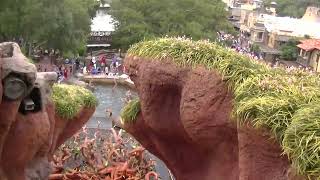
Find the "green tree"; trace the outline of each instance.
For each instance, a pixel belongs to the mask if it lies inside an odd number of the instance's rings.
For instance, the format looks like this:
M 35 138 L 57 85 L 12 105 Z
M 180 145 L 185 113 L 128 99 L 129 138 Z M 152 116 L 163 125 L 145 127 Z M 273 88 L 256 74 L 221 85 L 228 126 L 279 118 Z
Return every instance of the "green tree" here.
M 299 42 L 298 40 L 292 39 L 290 40 L 281 47 L 281 56 L 279 56 L 283 59 L 288 60 L 296 60 L 296 59 L 298 55 L 298 49 L 297 45 Z
M 39 46 L 46 48 L 58 49 L 64 52 L 70 51 L 75 53 L 84 46 L 90 30 L 91 19 L 95 13 L 97 0 L 54 0 L 56 1 L 48 0 L 5 0 L 0 2 L 0 41 L 19 41 L 24 49 L 28 49 L 30 53 L 30 47 Z
M 271 3 L 272 2 L 276 2 L 277 4 L 277 14 L 280 16 L 289 16 L 299 18 L 301 18 L 304 14 L 308 6 L 320 6 L 320 1 L 318 0 L 266 0 L 266 3 L 267 5 Z
M 253 44 L 252 44 L 250 48 L 251 52 L 253 52 L 257 54 L 261 52 L 261 49 L 259 45 L 255 43 Z
M 232 27 L 227 20 L 227 14 L 224 3 L 220 0 L 158 0 L 113 0 L 111 3 L 111 9 L 110 13 L 115 21 L 115 26 L 116 30 L 113 36 L 113 44 L 121 48 L 127 49 L 132 44 L 145 39 L 164 36 L 186 36 L 195 39 L 208 39 L 215 40 L 216 32 L 221 30 L 228 31 L 232 31 Z

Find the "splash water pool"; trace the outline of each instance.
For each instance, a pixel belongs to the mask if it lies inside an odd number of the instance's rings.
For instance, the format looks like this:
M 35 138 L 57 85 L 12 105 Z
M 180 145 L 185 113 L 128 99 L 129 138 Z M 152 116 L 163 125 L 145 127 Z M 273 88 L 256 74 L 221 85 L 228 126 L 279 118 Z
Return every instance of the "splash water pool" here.
M 97 128 L 99 120 L 101 123 L 100 128 L 105 129 L 109 129 L 112 127 L 111 118 L 107 117 L 106 109 L 110 109 L 112 112 L 112 118 L 118 118 L 121 110 L 124 105 L 124 99 L 126 95 L 126 94 L 129 90 L 133 96 L 134 97 L 138 95 L 135 92 L 131 90 L 127 87 L 118 85 L 115 88 L 114 85 L 108 85 L 96 84 L 95 87 L 94 93 L 97 98 L 99 102 L 99 103 L 94 114 L 88 122 L 87 125 L 88 128 Z

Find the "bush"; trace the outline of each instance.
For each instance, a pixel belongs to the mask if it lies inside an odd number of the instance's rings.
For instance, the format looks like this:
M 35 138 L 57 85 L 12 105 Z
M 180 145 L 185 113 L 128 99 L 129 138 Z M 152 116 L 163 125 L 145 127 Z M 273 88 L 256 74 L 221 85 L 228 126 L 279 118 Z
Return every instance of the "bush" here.
M 304 106 L 294 114 L 291 125 L 288 128 L 285 133 L 283 144 L 284 150 L 290 157 L 294 166 L 298 167 L 299 172 L 303 174 L 307 172 L 311 176 L 319 176 L 320 168 L 320 118 L 320 106 L 319 102 L 315 102 Z
M 60 84 L 56 84 L 53 86 L 53 90 L 52 99 L 55 105 L 56 112 L 60 117 L 68 119 L 71 119 L 76 116 L 76 115 L 83 107 L 90 108 L 96 107 L 97 103 L 97 99 L 96 98 L 91 91 L 79 86 L 71 85 Z
M 253 52 L 257 54 L 261 52 L 260 46 L 256 44 L 252 44 L 250 48 L 251 52 Z
M 129 103 L 122 109 L 121 113 L 121 117 L 124 122 L 124 123 L 128 123 L 133 122 L 135 121 L 140 111 L 141 106 L 140 105 L 140 101 L 137 99 L 136 99 L 129 101 Z
M 282 46 L 281 47 L 281 56 L 280 56 L 282 59 L 289 60 L 293 61 L 297 59 L 298 55 L 298 46 L 297 48 L 298 41 L 296 40 L 290 40 Z

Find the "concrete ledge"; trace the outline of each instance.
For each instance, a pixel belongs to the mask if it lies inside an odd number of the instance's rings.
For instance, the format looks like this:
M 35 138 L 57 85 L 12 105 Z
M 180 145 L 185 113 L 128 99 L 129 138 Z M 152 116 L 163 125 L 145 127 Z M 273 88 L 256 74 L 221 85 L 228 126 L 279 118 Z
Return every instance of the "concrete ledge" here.
M 135 89 L 135 85 L 134 84 L 130 79 L 129 77 L 126 78 L 122 76 L 115 76 L 97 75 L 85 75 L 80 78 L 80 79 L 88 83 L 90 82 L 94 83 L 109 84 L 114 84 L 115 82 L 121 85 L 124 85 L 129 87 L 133 89 Z

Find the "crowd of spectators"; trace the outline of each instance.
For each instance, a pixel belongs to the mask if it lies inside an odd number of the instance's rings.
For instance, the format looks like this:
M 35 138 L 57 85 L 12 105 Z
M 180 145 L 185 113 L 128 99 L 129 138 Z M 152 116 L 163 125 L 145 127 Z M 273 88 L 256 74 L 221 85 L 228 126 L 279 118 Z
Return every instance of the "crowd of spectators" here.
M 104 55 L 100 57 L 93 57 L 88 65 L 84 65 L 82 68 L 82 73 L 85 75 L 89 74 L 92 75 L 97 75 L 101 74 L 110 75 L 117 75 L 123 73 L 123 65 L 119 63 L 119 60 L 116 55 L 112 60 L 112 62 L 107 62 L 107 61 Z
M 246 37 L 242 34 L 235 36 L 234 35 L 222 32 L 218 32 L 217 42 L 239 53 L 247 56 L 253 59 L 259 60 L 263 60 L 261 53 L 258 52 L 254 52 L 250 46 L 250 44 Z

